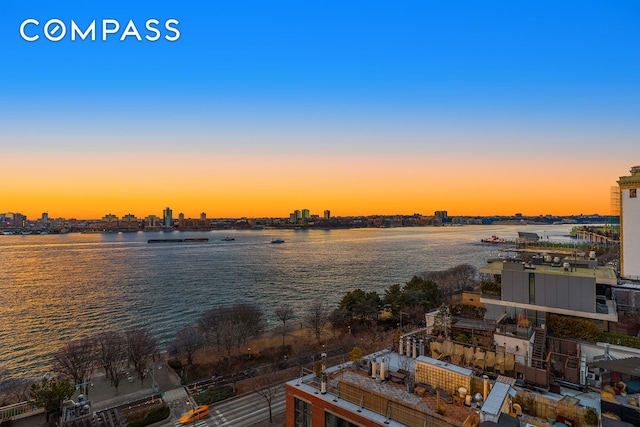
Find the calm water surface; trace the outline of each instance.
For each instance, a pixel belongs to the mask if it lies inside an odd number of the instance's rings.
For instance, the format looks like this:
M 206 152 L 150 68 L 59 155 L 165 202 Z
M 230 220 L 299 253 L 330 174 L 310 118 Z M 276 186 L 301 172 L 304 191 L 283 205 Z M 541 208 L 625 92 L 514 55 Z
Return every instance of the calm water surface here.
M 277 324 L 273 311 L 279 304 L 290 304 L 301 316 L 310 300 L 320 298 L 333 307 L 348 291 L 358 288 L 383 294 L 385 289 L 394 283 L 405 283 L 415 274 L 430 270 L 442 270 L 466 262 L 480 268 L 489 256 L 496 256 L 499 247 L 480 243 L 481 238 L 493 235 L 515 240 L 518 231 L 531 231 L 554 241 L 568 241 L 571 226 L 483 226 L 332 230 L 284 230 L 101 234 L 0 236 L 0 365 L 9 369 L 14 376 L 35 376 L 47 371 L 50 355 L 67 341 L 108 330 L 123 330 L 130 327 L 147 327 L 153 330 L 163 347 L 171 341 L 180 328 L 193 322 L 208 308 L 240 302 L 260 303 L 272 326 Z M 147 239 L 180 238 L 208 237 L 210 241 L 202 243 L 147 243 Z M 273 237 L 285 238 L 285 244 L 270 244 Z M 234 241 L 222 241 L 225 236 L 234 237 Z

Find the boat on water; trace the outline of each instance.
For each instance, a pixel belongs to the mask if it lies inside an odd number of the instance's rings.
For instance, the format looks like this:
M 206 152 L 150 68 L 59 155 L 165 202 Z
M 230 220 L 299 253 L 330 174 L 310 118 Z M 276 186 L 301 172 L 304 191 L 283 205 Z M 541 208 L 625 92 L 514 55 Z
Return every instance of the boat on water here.
M 225 241 L 234 241 L 235 239 L 236 238 L 228 237 L 228 236 L 220 240 Z
M 271 243 L 275 244 L 280 243 L 284 243 L 285 241 L 283 239 L 279 238 L 273 238 L 271 241 Z
M 504 244 L 507 243 L 507 240 L 494 235 L 492 237 L 486 238 L 481 239 L 481 242 L 484 243 L 500 244 Z
M 179 243 L 188 242 L 186 243 L 193 242 L 206 242 L 210 239 L 206 238 L 186 238 L 184 239 L 150 239 L 149 238 L 148 243 Z

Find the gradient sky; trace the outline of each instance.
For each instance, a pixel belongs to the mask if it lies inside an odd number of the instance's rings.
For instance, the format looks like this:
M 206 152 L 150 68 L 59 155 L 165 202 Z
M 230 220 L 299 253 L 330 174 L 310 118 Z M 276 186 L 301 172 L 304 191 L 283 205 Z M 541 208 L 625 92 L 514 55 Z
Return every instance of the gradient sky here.
M 640 1 L 625 1 L 315 1 L 17 1 L 0 1 L 0 155 L 3 184 L 0 188 L 0 212 L 21 212 L 34 219 L 47 211 L 51 217 L 99 218 L 107 214 L 161 215 L 165 205 L 192 218 L 204 211 L 210 217 L 285 217 L 296 208 L 319 214 L 329 208 L 333 215 L 408 214 L 448 210 L 450 215 L 609 214 L 609 190 L 640 158 Z M 123 28 L 105 41 L 99 40 L 49 42 L 42 35 L 42 26 L 52 17 L 84 28 L 93 20 L 118 19 Z M 130 18 L 144 37 L 146 19 L 177 19 L 181 37 L 176 42 L 118 40 Z M 41 21 L 28 32 L 42 37 L 30 43 L 20 37 L 20 24 L 29 17 Z

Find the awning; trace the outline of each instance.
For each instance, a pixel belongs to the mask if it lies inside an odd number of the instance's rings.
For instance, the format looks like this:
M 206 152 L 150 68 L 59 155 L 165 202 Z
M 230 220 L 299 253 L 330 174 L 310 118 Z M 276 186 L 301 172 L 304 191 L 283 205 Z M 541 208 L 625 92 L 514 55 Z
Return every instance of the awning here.
M 589 363 L 589 367 L 594 368 L 606 369 L 606 370 L 634 376 L 640 377 L 640 357 L 629 357 L 629 358 L 614 360 L 604 360 L 596 361 Z

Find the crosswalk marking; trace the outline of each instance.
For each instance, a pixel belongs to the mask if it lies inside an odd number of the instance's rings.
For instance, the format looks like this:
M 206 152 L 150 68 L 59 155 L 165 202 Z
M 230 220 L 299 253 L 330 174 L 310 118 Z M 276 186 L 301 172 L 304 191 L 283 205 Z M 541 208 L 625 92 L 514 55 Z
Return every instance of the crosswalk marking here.
M 174 426 L 177 427 L 209 427 L 205 420 L 200 420 L 195 423 L 181 424 L 179 420 L 175 420 L 177 421 L 174 421 Z

